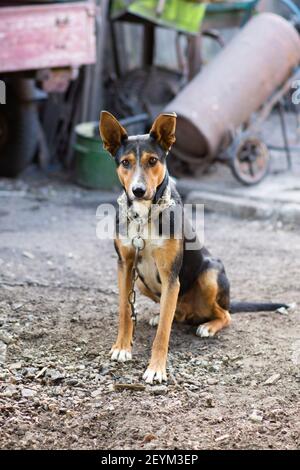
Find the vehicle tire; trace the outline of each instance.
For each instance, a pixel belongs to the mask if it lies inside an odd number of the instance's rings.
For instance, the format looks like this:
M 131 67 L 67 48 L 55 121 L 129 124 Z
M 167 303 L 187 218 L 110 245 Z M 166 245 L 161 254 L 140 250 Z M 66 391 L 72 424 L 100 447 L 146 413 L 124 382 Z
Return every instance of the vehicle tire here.
M 241 136 L 234 141 L 229 152 L 231 156 L 230 165 L 233 174 L 238 181 L 247 186 L 258 184 L 266 177 L 269 172 L 270 166 L 270 157 L 268 147 L 259 137 L 246 135 L 247 136 Z

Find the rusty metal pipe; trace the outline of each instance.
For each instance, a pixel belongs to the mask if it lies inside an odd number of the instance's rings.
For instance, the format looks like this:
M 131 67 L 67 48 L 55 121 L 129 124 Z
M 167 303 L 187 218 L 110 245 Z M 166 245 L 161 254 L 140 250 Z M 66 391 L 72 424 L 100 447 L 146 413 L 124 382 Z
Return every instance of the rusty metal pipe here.
M 200 164 L 204 158 L 215 158 L 220 148 L 229 144 L 235 131 L 249 120 L 252 113 L 258 111 L 264 102 L 272 95 L 274 91 L 288 79 L 294 67 L 300 63 L 300 38 L 294 27 L 286 20 L 276 14 L 268 13 L 263 13 L 251 19 L 247 24 L 217 56 L 188 84 L 167 107 L 166 111 L 175 111 L 178 117 L 177 124 L 177 141 L 173 148 L 174 154 L 178 149 L 178 157 L 183 152 Z

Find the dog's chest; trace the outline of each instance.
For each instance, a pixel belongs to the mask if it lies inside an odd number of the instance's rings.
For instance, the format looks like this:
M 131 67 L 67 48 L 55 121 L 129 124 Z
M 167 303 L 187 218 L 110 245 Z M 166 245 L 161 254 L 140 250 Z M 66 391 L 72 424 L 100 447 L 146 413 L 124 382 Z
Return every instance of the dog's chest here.
M 144 250 L 140 254 L 137 268 L 140 278 L 144 282 L 145 286 L 149 288 L 154 294 L 161 294 L 161 284 L 158 272 L 153 253 L 155 246 L 151 245 L 151 242 L 147 241 Z
M 158 294 L 161 292 L 161 287 L 159 275 L 155 261 L 155 256 L 154 251 L 163 245 L 163 241 L 155 232 L 151 233 L 150 229 L 145 226 L 138 231 L 136 225 L 133 223 L 129 225 L 128 232 L 128 237 L 121 242 L 128 246 L 132 246 L 133 239 L 138 236 L 144 240 L 144 248 L 139 252 L 137 268 L 140 277 L 143 282 L 153 293 Z
M 144 241 L 145 244 L 143 249 L 139 253 L 137 269 L 140 277 L 144 283 L 153 293 L 158 294 L 161 292 L 161 285 L 159 275 L 155 261 L 154 252 L 157 248 L 162 247 L 165 241 L 163 237 L 159 236 L 156 225 L 146 222 L 140 226 L 134 219 L 128 224 L 126 237 L 122 239 L 122 244 L 126 246 L 132 246 L 134 237 L 141 237 Z M 147 221 L 149 206 L 142 203 L 135 203 L 134 208 L 138 215 Z

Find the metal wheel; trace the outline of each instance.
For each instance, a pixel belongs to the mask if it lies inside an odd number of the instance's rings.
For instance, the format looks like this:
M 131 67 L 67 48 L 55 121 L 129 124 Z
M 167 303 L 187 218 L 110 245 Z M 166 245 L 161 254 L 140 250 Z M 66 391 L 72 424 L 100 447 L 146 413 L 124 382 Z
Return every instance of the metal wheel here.
M 245 136 L 235 140 L 230 150 L 229 151 L 231 156 L 230 165 L 234 176 L 243 184 L 248 186 L 257 184 L 262 181 L 269 172 L 270 160 L 269 151 L 265 143 L 256 136 Z

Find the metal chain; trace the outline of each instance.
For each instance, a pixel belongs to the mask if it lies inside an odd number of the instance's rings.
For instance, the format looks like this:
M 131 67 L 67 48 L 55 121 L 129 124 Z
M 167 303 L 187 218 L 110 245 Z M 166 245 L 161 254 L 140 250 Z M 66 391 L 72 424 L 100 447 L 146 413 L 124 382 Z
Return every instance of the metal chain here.
M 135 249 L 134 261 L 132 269 L 131 278 L 131 288 L 128 295 L 128 301 L 130 306 L 131 312 L 131 319 L 133 323 L 133 336 L 134 336 L 137 319 L 137 313 L 135 308 L 136 296 L 135 283 L 138 278 L 138 272 L 137 267 L 140 250 L 141 252 L 145 246 L 145 240 L 140 236 L 141 228 L 141 223 L 139 223 L 137 227 L 137 234 L 132 240 L 132 244 Z

